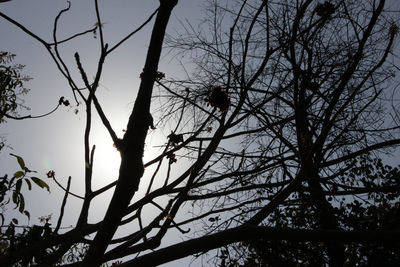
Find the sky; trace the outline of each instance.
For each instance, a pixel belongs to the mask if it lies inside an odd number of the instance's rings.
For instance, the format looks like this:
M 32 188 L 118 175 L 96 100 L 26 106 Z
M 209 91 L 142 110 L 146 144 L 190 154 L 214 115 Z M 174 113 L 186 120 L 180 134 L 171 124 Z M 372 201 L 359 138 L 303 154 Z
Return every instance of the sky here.
M 58 181 L 65 186 L 68 176 L 72 177 L 71 192 L 83 195 L 83 173 L 84 169 L 83 134 L 85 121 L 84 106 L 74 103 L 71 91 L 66 81 L 57 69 L 49 54 L 41 44 L 4 19 L 0 18 L 0 51 L 7 51 L 17 55 L 14 62 L 26 65 L 23 73 L 34 79 L 25 85 L 32 90 L 24 97 L 26 106 L 30 107 L 31 111 L 21 110 L 20 115 L 38 115 L 46 113 L 55 107 L 62 95 L 73 104 L 69 107 L 61 107 L 53 114 L 44 118 L 19 121 L 13 121 L 0 125 L 0 135 L 7 137 L 7 143 L 13 148 L 5 149 L 0 153 L 0 176 L 18 169 L 17 161 L 8 154 L 13 153 L 23 157 L 28 167 L 38 172 L 37 176 L 48 182 L 51 188 L 51 195 L 43 190 L 34 190 L 26 194 L 27 200 L 27 208 L 31 213 L 30 225 L 38 224 L 38 216 L 53 214 L 53 224 L 55 225 L 58 215 L 63 193 L 45 174 L 50 170 L 54 170 Z M 151 23 L 121 46 L 107 58 L 99 88 L 98 97 L 116 132 L 121 138 L 134 102 L 147 50 L 152 24 Z M 158 0 L 99 0 L 101 14 L 104 27 L 105 41 L 112 46 L 131 31 L 139 26 L 158 6 Z M 68 6 L 67 1 L 61 0 L 13 0 L 9 2 L 0 3 L 0 11 L 17 21 L 45 40 L 51 41 L 54 19 L 60 10 Z M 95 189 L 114 181 L 119 167 L 119 154 L 113 147 L 111 140 L 101 126 L 97 117 L 95 117 L 92 140 L 96 146 L 94 182 Z M 59 47 L 64 59 L 73 72 L 73 77 L 79 77 L 73 55 L 78 52 L 89 77 L 93 77 L 99 54 L 99 40 L 92 33 Z M 61 39 L 93 27 L 95 21 L 94 0 L 71 0 L 71 9 L 61 17 L 57 37 Z M 181 24 L 191 23 L 196 26 L 202 18 L 201 7 L 207 1 L 180 0 L 173 12 L 167 30 L 171 35 L 181 30 Z M 168 50 L 164 50 L 159 69 L 169 77 L 182 76 L 181 69 L 171 57 Z M 149 134 L 146 143 L 145 161 L 151 158 L 152 147 L 164 143 L 169 130 L 158 129 Z M 74 225 L 82 202 L 70 196 L 66 208 L 63 226 Z M 96 222 L 102 219 L 105 211 L 105 205 L 112 192 L 108 192 L 104 196 L 94 202 L 94 207 L 90 215 L 90 222 Z M 164 265 L 165 266 L 186 266 L 192 262 L 190 257 L 185 259 Z M 163 245 L 179 241 L 180 237 L 173 232 Z M 200 266 L 208 264 L 199 260 L 192 263 L 191 266 Z M 24 217 L 20 217 L 21 224 L 28 223 Z
M 63 193 L 53 181 L 47 179 L 45 174 L 50 170 L 54 170 L 58 181 L 65 186 L 68 176 L 72 176 L 71 192 L 83 195 L 83 173 L 84 169 L 83 134 L 85 120 L 84 105 L 75 105 L 71 91 L 64 77 L 60 74 L 50 56 L 41 44 L 4 19 L 0 18 L 0 49 L 17 55 L 13 63 L 25 64 L 23 73 L 33 78 L 26 86 L 32 90 L 24 97 L 25 103 L 31 110 L 21 110 L 20 115 L 40 115 L 46 113 L 55 107 L 62 95 L 72 103 L 70 107 L 61 107 L 53 114 L 44 118 L 19 121 L 10 121 L 0 126 L 0 135 L 5 136 L 11 148 L 5 148 L 0 154 L 0 175 L 11 174 L 18 169 L 17 161 L 8 154 L 13 153 L 23 157 L 27 166 L 31 169 L 37 171 L 37 176 L 48 182 L 51 188 L 50 194 L 43 190 L 33 190 L 25 194 L 27 210 L 31 213 L 30 225 L 38 224 L 38 216 L 53 214 L 53 224 L 56 224 Z M 152 25 L 151 23 L 121 46 L 107 58 L 99 88 L 98 97 L 116 132 L 121 137 L 131 111 L 140 81 L 139 76 L 143 67 Z M 158 0 L 100 0 L 99 5 L 104 27 L 105 41 L 111 46 L 140 25 L 158 6 Z M 54 19 L 60 10 L 68 6 L 67 1 L 55 0 L 13 0 L 9 2 L 0 3 L 0 11 L 20 23 L 46 41 L 51 41 Z M 93 185 L 95 189 L 114 181 L 119 167 L 119 156 L 106 132 L 102 128 L 96 116 L 91 138 L 96 145 L 94 178 Z M 79 77 L 73 55 L 78 52 L 89 79 L 93 77 L 99 54 L 99 37 L 89 34 L 59 48 L 63 58 L 72 71 L 73 77 Z M 92 27 L 96 23 L 94 1 L 84 0 L 71 0 L 71 7 L 69 12 L 63 14 L 59 22 L 57 36 L 59 40 Z M 179 31 L 182 23 L 198 24 L 201 18 L 201 5 L 205 1 L 180 1 L 173 12 L 167 31 L 172 34 Z M 74 225 L 81 206 L 79 200 L 70 197 L 67 204 L 63 226 Z M 180 69 L 173 61 L 168 53 L 164 50 L 159 67 L 167 76 L 174 77 L 180 75 Z M 145 160 L 151 158 L 151 146 L 164 143 L 169 132 L 160 130 L 152 133 L 147 137 Z M 104 214 L 106 199 L 112 195 L 110 191 L 94 203 L 93 211 L 90 215 L 90 222 L 101 220 Z M 165 266 L 188 266 L 191 258 L 164 265 Z M 166 243 L 180 240 L 171 234 Z M 28 220 L 20 216 L 20 224 L 28 224 Z M 198 266 L 195 262 L 190 266 Z M 10 209 L 11 214 L 16 214 Z

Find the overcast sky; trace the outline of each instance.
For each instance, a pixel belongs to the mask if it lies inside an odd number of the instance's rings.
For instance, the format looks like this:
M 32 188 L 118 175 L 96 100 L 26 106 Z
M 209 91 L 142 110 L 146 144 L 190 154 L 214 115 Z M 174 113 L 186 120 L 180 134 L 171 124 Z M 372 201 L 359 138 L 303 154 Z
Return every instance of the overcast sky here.
M 37 176 L 50 183 L 52 193 L 49 194 L 42 190 L 35 190 L 27 194 L 27 209 L 32 213 L 30 224 L 38 224 L 38 216 L 53 214 L 53 224 L 56 223 L 62 198 L 62 191 L 53 183 L 44 176 L 50 170 L 54 170 L 59 181 L 65 186 L 68 176 L 72 176 L 71 192 L 82 195 L 84 191 L 82 180 L 84 172 L 83 133 L 85 120 L 84 105 L 76 106 L 70 88 L 45 49 L 41 44 L 4 19 L 0 18 L 0 50 L 17 54 L 14 62 L 26 65 L 23 73 L 34 79 L 25 85 L 32 90 L 24 97 L 26 106 L 30 107 L 31 111 L 21 110 L 20 115 L 38 115 L 46 113 L 56 106 L 61 95 L 74 104 L 70 107 L 61 107 L 56 113 L 44 118 L 19 121 L 11 121 L 0 126 L 0 135 L 5 136 L 12 149 L 4 149 L 0 155 L 0 175 L 11 174 L 19 168 L 14 157 L 9 156 L 10 152 L 22 156 L 29 168 L 38 171 Z M 152 26 L 152 22 L 142 31 L 135 35 L 107 58 L 99 88 L 98 97 L 116 132 L 121 137 L 133 105 L 139 83 L 139 75 L 142 71 Z M 105 42 L 112 46 L 146 20 L 149 15 L 158 7 L 159 0 L 99 0 L 100 11 L 104 25 Z M 9 2 L 0 3 L 0 11 L 20 23 L 46 41 L 51 42 L 54 19 L 60 10 L 68 6 L 67 1 L 57 0 L 13 0 Z M 93 186 L 97 188 L 114 180 L 118 174 L 119 156 L 107 134 L 98 123 L 94 123 L 92 141 L 96 144 L 95 167 Z M 93 27 L 96 21 L 95 17 L 94 0 L 71 0 L 71 9 L 61 17 L 57 35 L 59 40 Z M 63 57 L 77 78 L 76 66 L 72 56 L 78 51 L 89 78 L 93 77 L 99 54 L 99 42 L 92 33 L 59 47 Z M 201 17 L 200 6 L 205 1 L 180 1 L 174 10 L 166 32 L 174 33 L 180 29 L 180 21 L 186 20 L 196 25 Z M 63 226 L 74 225 L 81 206 L 80 200 L 69 197 Z M 103 217 L 105 210 L 105 199 L 110 196 L 111 191 L 101 199 L 94 201 L 94 207 L 91 211 L 90 222 L 96 222 Z M 168 56 L 163 56 L 158 69 L 170 77 L 179 75 L 179 67 L 176 67 Z M 163 143 L 167 133 L 159 131 L 149 136 L 146 142 L 147 146 Z M 20 216 L 20 224 L 26 224 L 27 220 Z M 178 241 L 181 239 L 170 237 L 168 242 Z M 185 260 L 180 265 L 187 265 L 189 261 Z M 152 157 L 146 153 L 145 159 Z

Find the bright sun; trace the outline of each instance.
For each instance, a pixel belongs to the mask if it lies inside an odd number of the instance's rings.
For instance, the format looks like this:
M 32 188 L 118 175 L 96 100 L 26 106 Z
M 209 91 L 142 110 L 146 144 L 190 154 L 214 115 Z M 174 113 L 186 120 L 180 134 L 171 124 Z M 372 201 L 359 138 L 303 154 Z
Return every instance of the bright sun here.
M 94 135 L 92 143 L 96 145 L 94 157 L 93 185 L 96 187 L 105 185 L 117 179 L 120 163 L 120 154 L 118 150 L 113 146 L 113 142 L 109 136 L 105 134 L 99 135 Z
M 119 169 L 121 160 L 119 151 L 115 148 L 113 143 L 107 132 L 99 130 L 101 131 L 94 131 L 91 140 L 91 144 L 96 145 L 94 156 L 93 184 L 94 188 L 98 188 L 102 186 L 106 185 L 114 181 L 118 178 Z M 147 162 L 149 160 L 154 158 L 161 151 L 154 149 L 151 145 L 155 143 L 161 139 L 156 135 L 151 134 L 146 140 L 145 151 L 144 155 L 143 162 Z

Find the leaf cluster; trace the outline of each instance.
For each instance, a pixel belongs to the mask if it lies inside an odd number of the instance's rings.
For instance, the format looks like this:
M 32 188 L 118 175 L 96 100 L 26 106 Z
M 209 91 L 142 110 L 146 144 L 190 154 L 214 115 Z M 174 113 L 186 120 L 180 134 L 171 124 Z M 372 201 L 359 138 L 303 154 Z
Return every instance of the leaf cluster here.
M 22 75 L 21 72 L 25 66 L 20 64 L 13 65 L 9 65 L 14 59 L 16 55 L 8 53 L 9 52 L 0 51 L 0 123 L 5 122 L 6 115 L 11 115 L 16 116 L 18 108 L 22 108 L 29 109 L 23 105 L 23 100 L 19 97 L 26 94 L 29 92 L 29 89 L 24 86 L 24 83 L 32 79 L 27 76 Z
M 37 172 L 29 169 L 26 165 L 22 157 L 14 154 L 9 154 L 16 158 L 20 169 L 15 172 L 10 179 L 7 174 L 0 178 L 0 218 L 1 222 L 0 243 L 0 249 L 2 254 L 11 250 L 14 250 L 17 243 L 21 246 L 26 246 L 36 240 L 40 240 L 41 236 L 44 235 L 48 236 L 50 230 L 48 222 L 41 228 L 35 227 L 23 227 L 23 233 L 16 233 L 15 228 L 19 223 L 17 218 L 11 218 L 11 221 L 9 225 L 4 225 L 5 221 L 5 216 L 7 209 L 7 205 L 11 203 L 15 205 L 14 209 L 17 209 L 20 213 L 25 215 L 30 220 L 30 214 L 25 205 L 25 197 L 22 188 L 23 184 L 27 185 L 28 191 L 32 190 L 32 184 L 36 184 L 37 186 L 50 192 L 49 184 L 37 177 L 31 175 Z M 2 228 L 6 228 L 7 229 L 3 232 Z
M 400 178 L 400 168 L 384 164 L 380 158 L 375 158 L 368 154 L 354 159 L 350 163 L 353 167 L 343 175 L 341 179 L 350 179 L 361 188 L 377 189 L 368 192 L 350 201 L 348 197 L 338 200 L 335 205 L 334 210 L 342 229 L 351 230 L 396 230 L 400 222 L 399 186 Z M 279 241 L 273 240 L 260 239 L 241 243 L 220 250 L 219 257 L 221 266 L 236 266 L 249 267 L 260 266 L 264 267 L 277 266 L 328 266 L 328 248 L 326 242 L 302 242 L 286 240 Z M 348 264 L 357 264 L 357 266 L 397 266 L 400 262 L 400 243 L 385 244 L 377 243 L 349 243 L 345 246 Z M 319 217 L 318 210 L 313 209 L 311 203 L 307 197 L 303 197 L 297 204 L 276 209 L 270 217 L 267 224 L 283 228 L 286 227 L 304 229 L 313 229 L 317 226 L 314 218 Z M 329 199 L 334 202 L 335 194 L 336 190 Z M 390 192 L 385 192 L 384 188 L 392 188 Z

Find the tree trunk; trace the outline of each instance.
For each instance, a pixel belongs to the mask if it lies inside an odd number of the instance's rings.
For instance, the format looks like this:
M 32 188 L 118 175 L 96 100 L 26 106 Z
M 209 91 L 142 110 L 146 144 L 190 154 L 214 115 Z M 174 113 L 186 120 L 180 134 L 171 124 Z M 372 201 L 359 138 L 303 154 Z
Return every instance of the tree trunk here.
M 133 110 L 128 122 L 127 130 L 122 141 L 118 146 L 121 153 L 121 162 L 118 181 L 112 198 L 103 221 L 81 266 L 97 266 L 101 263 L 101 259 L 121 220 L 131 200 L 138 188 L 142 176 L 144 172 L 144 168 L 142 160 L 145 140 L 150 123 L 150 105 L 153 85 L 156 75 L 164 37 L 167 24 L 171 13 L 178 0 L 160 0 L 160 5 L 153 29 L 141 82 Z

